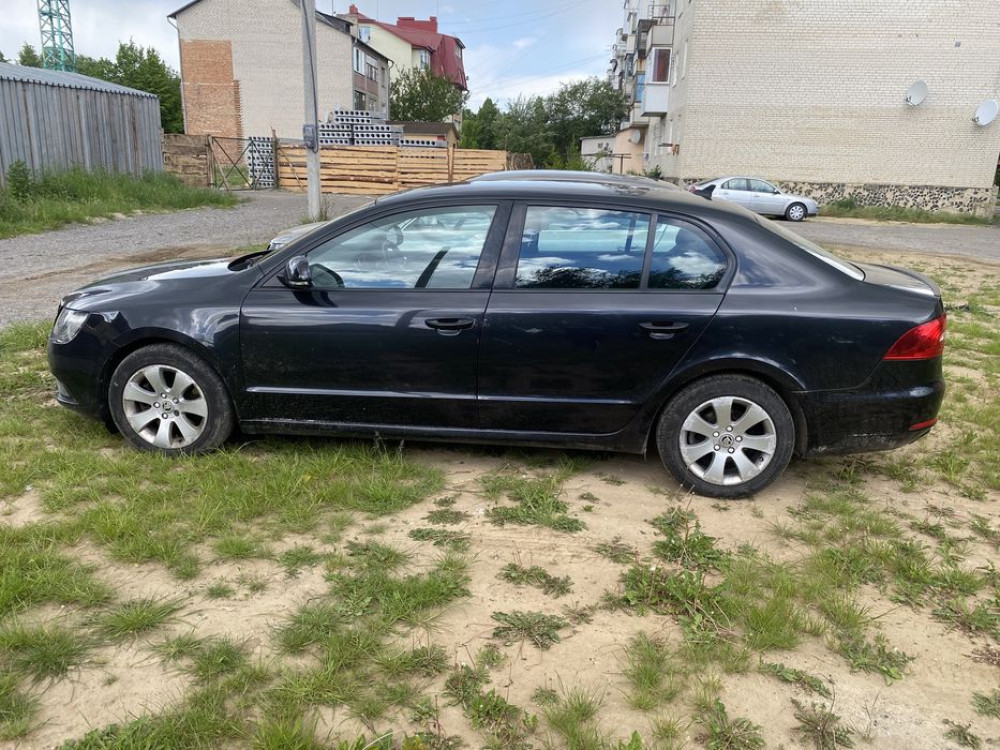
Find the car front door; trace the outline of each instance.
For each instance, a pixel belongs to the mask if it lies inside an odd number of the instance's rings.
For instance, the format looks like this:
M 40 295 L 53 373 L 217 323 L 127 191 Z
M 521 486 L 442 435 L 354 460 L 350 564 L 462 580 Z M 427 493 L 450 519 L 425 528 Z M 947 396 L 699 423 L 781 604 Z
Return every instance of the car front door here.
M 485 309 L 510 206 L 506 203 L 427 208 L 381 216 L 320 240 L 304 251 L 312 286 L 292 289 L 282 281 L 283 267 L 257 286 L 244 301 L 240 325 L 248 419 L 275 423 L 290 422 L 337 425 L 471 428 L 476 426 L 476 365 Z
M 612 208 L 531 205 L 515 209 L 486 317 L 480 356 L 479 405 L 481 427 L 488 430 L 539 433 L 612 434 L 623 430 L 662 384 L 714 315 L 723 297 L 719 287 L 727 268 L 727 256 L 701 229 L 683 220 Z
M 751 190 L 751 209 L 759 213 L 769 215 L 779 215 L 784 213 L 785 205 L 785 199 L 777 189 L 768 182 L 761 180 L 751 179 L 749 183 Z
M 751 202 L 751 194 L 749 191 L 749 180 L 742 178 L 736 178 L 724 181 L 716 192 L 718 197 L 733 202 L 746 208 L 750 208 Z

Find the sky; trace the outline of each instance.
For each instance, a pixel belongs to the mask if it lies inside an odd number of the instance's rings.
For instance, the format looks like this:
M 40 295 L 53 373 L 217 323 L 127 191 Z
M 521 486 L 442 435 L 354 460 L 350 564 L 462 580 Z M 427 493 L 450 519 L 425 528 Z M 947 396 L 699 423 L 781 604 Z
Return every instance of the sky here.
M 464 55 L 470 90 L 470 108 L 477 109 L 487 96 L 500 103 L 519 97 L 553 92 L 563 83 L 606 73 L 615 31 L 623 22 L 622 0 L 387 0 L 355 0 L 360 12 L 383 21 L 394 22 L 398 16 L 439 17 L 439 31 L 458 36 L 466 46 Z M 119 41 L 134 40 L 138 45 L 155 47 L 170 65 L 179 69 L 177 34 L 165 16 L 183 5 L 187 0 L 70 0 L 76 53 L 94 57 L 113 57 Z M 0 0 L 5 7 L 0 26 L 0 51 L 13 60 L 25 40 L 38 49 L 40 42 L 36 0 Z M 319 11 L 345 12 L 351 0 L 316 0 Z

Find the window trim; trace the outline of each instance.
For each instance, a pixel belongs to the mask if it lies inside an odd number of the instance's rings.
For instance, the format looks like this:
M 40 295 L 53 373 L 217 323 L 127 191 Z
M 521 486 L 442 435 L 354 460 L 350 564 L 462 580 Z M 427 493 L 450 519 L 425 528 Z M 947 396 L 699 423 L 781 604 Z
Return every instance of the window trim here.
M 578 201 L 551 201 L 525 200 L 514 203 L 509 220 L 492 287 L 494 292 L 526 294 L 708 294 L 725 295 L 737 271 L 737 260 L 736 255 L 715 229 L 696 217 L 641 205 L 618 205 Z M 531 206 L 538 206 L 560 208 L 580 208 L 639 213 L 650 217 L 650 226 L 643 262 L 643 270 L 639 288 L 629 289 L 585 288 L 519 288 L 515 286 L 516 273 L 527 210 Z M 652 263 L 652 253 L 658 225 L 661 221 L 695 228 L 722 253 L 726 260 L 726 269 L 717 285 L 708 289 L 666 288 L 648 288 L 648 276 Z
M 422 293 L 456 293 L 489 291 L 492 286 L 502 246 L 508 231 L 512 207 L 511 200 L 484 199 L 442 203 L 438 201 L 422 202 L 407 206 L 380 207 L 373 205 L 373 211 L 360 217 L 353 212 L 342 218 L 352 220 L 345 223 L 335 219 L 322 233 L 314 232 L 317 236 L 306 246 L 299 248 L 297 242 L 292 245 L 298 250 L 283 249 L 267 260 L 271 263 L 266 270 L 262 269 L 262 278 L 254 288 L 281 288 L 292 294 Z M 371 223 L 395 215 L 424 210 L 428 211 L 469 208 L 491 205 L 495 210 L 470 287 L 461 289 L 426 287 L 422 288 L 376 287 L 314 288 L 296 289 L 288 287 L 279 279 L 289 259 L 299 256 L 306 256 L 330 240 Z

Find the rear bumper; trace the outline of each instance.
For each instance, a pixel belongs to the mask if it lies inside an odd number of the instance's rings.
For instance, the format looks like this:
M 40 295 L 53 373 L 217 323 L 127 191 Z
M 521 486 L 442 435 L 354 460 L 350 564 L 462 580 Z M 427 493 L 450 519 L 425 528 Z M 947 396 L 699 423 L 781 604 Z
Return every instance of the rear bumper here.
M 808 428 L 804 455 L 839 454 L 890 450 L 910 443 L 927 434 L 936 420 L 945 392 L 945 384 L 941 374 L 941 364 L 939 359 L 932 362 L 899 362 L 883 363 L 865 385 L 856 389 L 818 392 L 802 392 L 794 394 Z M 915 375 L 922 376 L 920 385 L 903 385 Z

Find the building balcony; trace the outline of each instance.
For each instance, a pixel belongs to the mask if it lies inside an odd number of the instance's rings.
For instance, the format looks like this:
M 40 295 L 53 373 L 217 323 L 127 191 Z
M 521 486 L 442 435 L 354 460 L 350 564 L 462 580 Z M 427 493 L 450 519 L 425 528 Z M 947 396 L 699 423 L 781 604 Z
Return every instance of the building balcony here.
M 645 37 L 645 53 L 649 54 L 653 47 L 668 46 L 672 46 L 674 37 L 674 25 L 656 25 L 651 28 Z
M 669 93 L 670 87 L 668 83 L 651 82 L 647 81 L 644 87 L 641 102 L 637 103 L 640 116 L 645 117 L 653 116 L 657 117 L 665 115 L 669 110 Z

